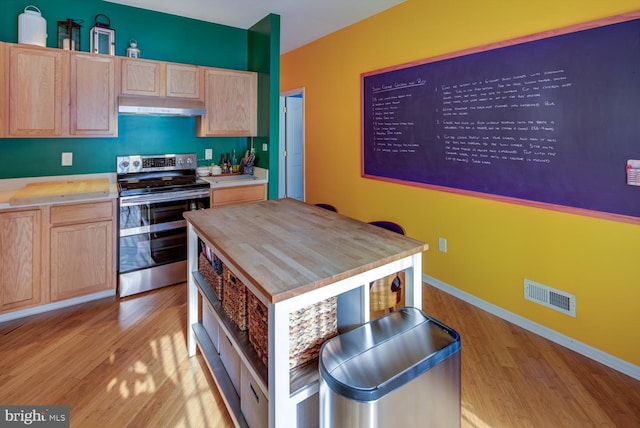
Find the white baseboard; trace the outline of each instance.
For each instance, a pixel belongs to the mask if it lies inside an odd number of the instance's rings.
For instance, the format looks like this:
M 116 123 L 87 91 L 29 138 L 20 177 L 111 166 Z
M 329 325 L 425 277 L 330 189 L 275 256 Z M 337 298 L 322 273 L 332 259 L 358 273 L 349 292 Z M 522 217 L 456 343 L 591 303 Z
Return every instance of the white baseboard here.
M 503 319 L 536 334 L 583 355 L 629 376 L 640 381 L 640 366 L 631 363 L 616 357 L 557 332 L 521 316 L 515 314 L 466 292 L 456 288 L 426 274 L 422 274 L 423 282 L 433 286 L 447 293 Z
M 116 289 L 99 292 L 88 295 L 42 305 L 15 311 L 6 314 L 0 315 L 0 323 L 3 322 L 25 317 L 63 308 L 70 306 L 103 298 L 115 296 L 116 294 Z

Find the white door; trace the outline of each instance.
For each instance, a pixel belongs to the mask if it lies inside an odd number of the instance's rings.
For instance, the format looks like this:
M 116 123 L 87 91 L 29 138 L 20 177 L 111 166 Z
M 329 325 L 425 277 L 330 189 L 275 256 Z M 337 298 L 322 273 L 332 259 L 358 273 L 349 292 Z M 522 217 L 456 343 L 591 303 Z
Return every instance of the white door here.
M 280 146 L 279 169 L 280 173 L 279 180 L 279 197 L 289 197 L 304 201 L 304 137 L 303 90 L 296 90 L 291 92 L 285 93 L 280 97 Z

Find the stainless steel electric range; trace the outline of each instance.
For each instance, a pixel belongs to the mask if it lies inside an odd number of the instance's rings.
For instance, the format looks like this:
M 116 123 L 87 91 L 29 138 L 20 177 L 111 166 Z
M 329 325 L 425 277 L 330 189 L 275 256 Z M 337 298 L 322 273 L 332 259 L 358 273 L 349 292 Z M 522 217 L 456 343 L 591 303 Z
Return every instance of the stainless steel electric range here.
M 197 164 L 196 154 L 133 155 L 117 157 L 117 177 L 119 196 L 118 294 L 123 297 L 165 286 L 185 282 L 187 278 L 187 239 L 186 222 L 183 217 L 184 211 L 209 208 L 209 184 L 203 180 L 198 179 L 196 172 Z

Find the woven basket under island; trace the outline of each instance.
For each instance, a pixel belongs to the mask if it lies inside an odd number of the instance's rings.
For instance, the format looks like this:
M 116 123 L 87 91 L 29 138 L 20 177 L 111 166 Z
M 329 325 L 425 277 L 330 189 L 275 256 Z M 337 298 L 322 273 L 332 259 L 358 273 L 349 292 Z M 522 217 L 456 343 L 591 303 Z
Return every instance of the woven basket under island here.
M 242 282 L 209 248 L 204 247 L 198 258 L 198 269 L 221 303 L 223 309 L 240 331 L 248 331 L 249 342 L 265 366 L 268 366 L 268 309 Z M 289 340 L 290 344 L 289 361 L 289 368 L 294 368 L 305 364 L 317 358 L 322 344 L 337 334 L 337 296 L 328 299 L 298 310 L 289 315 Z
M 309 362 L 317 358 L 322 344 L 337 334 L 337 297 L 333 297 L 316 304 L 298 310 L 290 314 L 289 319 L 289 368 L 294 368 Z M 268 366 L 268 308 L 253 294 L 249 293 L 249 306 L 248 310 L 249 324 L 249 340 L 264 364 Z

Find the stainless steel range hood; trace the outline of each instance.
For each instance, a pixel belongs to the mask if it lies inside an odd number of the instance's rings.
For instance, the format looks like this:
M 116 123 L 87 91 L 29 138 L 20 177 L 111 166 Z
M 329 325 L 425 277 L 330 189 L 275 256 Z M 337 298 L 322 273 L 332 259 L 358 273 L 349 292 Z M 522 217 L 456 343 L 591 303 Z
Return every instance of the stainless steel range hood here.
M 118 97 L 119 113 L 124 114 L 151 115 L 176 116 L 197 116 L 206 114 L 206 109 L 204 103 L 200 100 L 194 100 L 165 97 L 156 97 L 134 96 L 122 95 Z

